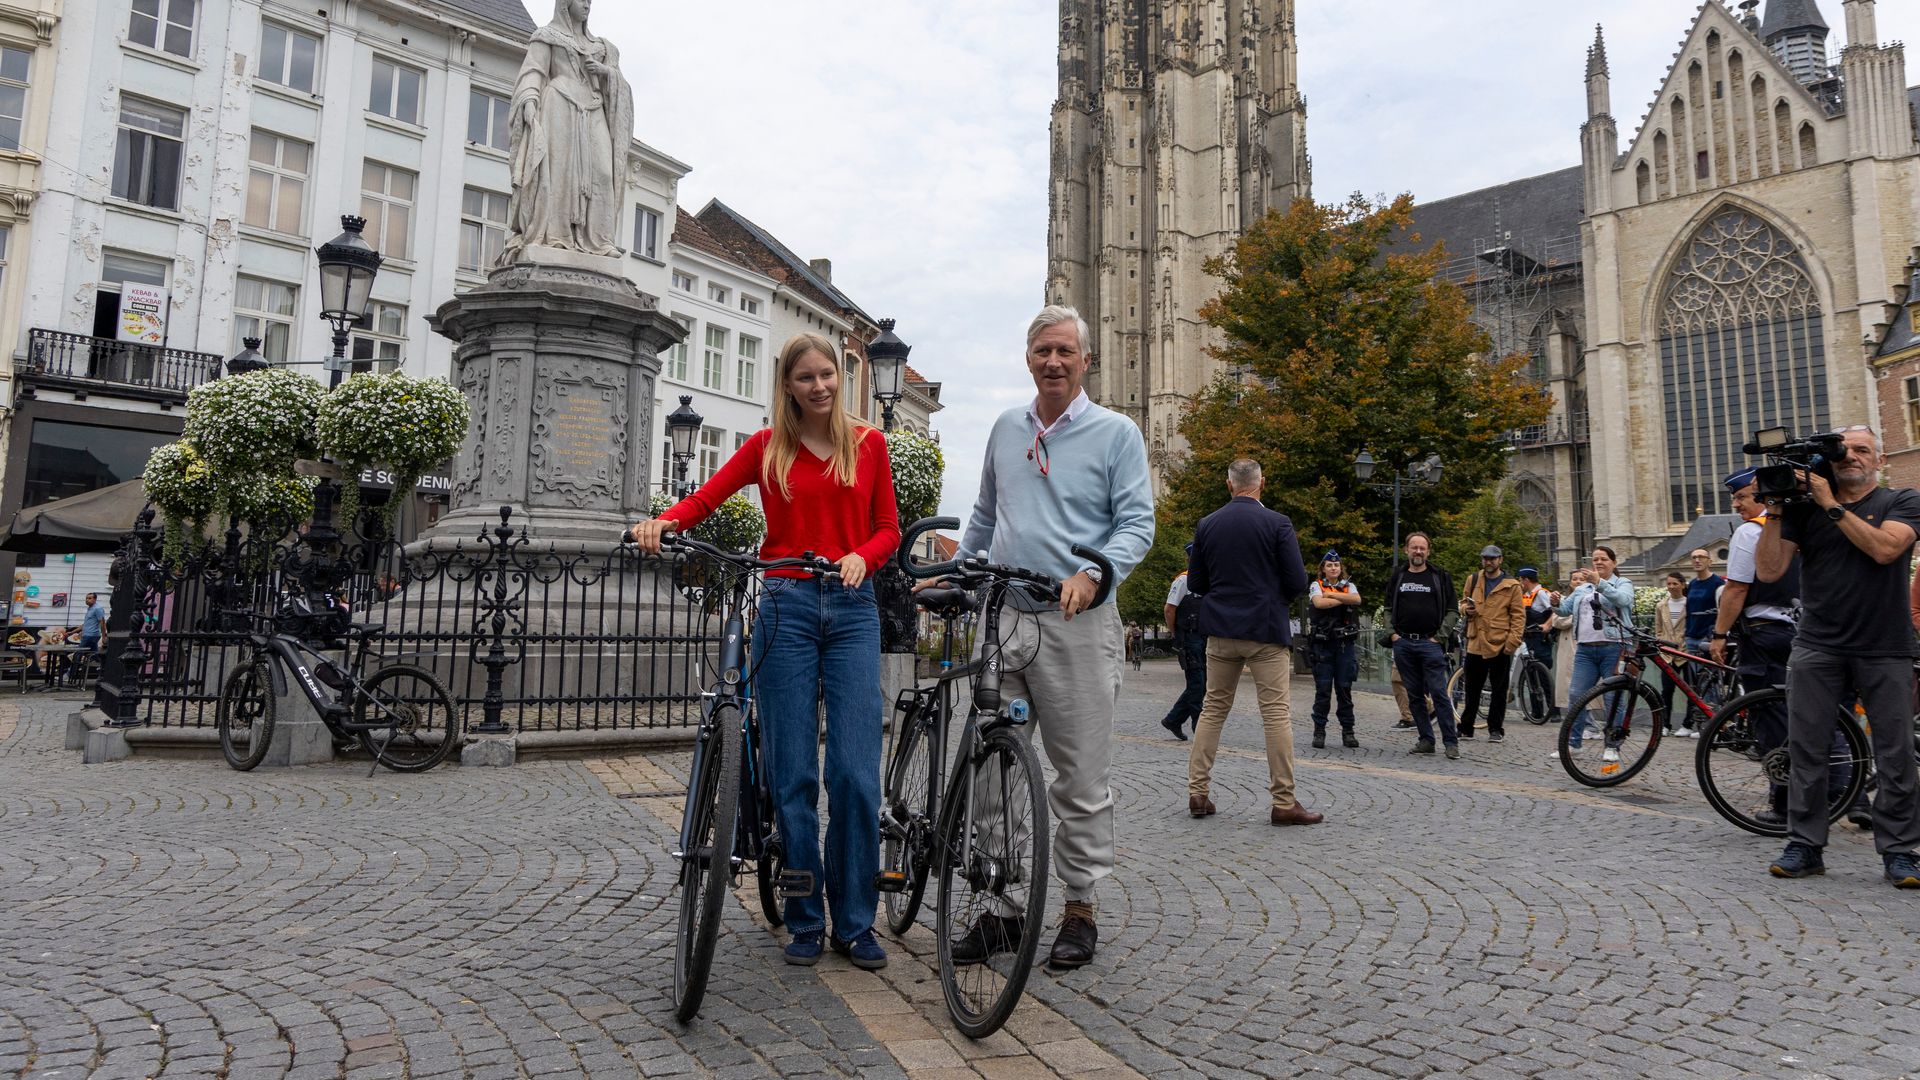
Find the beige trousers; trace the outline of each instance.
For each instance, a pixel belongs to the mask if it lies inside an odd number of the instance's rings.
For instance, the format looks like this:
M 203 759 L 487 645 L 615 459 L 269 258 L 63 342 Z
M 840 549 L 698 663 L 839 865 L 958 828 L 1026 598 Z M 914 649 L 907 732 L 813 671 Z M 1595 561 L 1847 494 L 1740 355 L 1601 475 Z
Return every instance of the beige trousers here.
M 1194 735 L 1189 764 L 1189 795 L 1207 796 L 1222 728 L 1233 703 L 1243 670 L 1250 669 L 1254 679 L 1264 728 L 1273 808 L 1286 809 L 1296 805 L 1293 769 L 1293 743 L 1290 709 L 1291 650 L 1283 646 L 1240 639 L 1209 637 L 1207 645 L 1207 691 Z

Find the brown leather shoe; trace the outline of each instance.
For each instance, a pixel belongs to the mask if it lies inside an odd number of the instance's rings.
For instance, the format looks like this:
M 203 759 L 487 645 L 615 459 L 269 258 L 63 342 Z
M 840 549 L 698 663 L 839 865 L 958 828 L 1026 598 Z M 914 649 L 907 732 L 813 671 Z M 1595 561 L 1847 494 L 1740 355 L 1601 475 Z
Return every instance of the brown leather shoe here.
M 1199 818 L 1213 815 L 1218 811 L 1215 805 L 1207 796 L 1195 795 L 1189 797 L 1189 810 L 1191 818 Z
M 1059 969 L 1071 969 L 1084 966 L 1093 960 L 1097 945 L 1097 928 L 1092 919 L 1078 914 L 1069 914 L 1063 918 L 1060 930 L 1050 950 L 1049 962 L 1052 967 Z
M 1296 803 L 1293 807 L 1283 808 L 1274 807 L 1271 811 L 1270 823 L 1275 826 L 1308 825 L 1321 823 L 1324 819 L 1322 814 L 1308 810 Z

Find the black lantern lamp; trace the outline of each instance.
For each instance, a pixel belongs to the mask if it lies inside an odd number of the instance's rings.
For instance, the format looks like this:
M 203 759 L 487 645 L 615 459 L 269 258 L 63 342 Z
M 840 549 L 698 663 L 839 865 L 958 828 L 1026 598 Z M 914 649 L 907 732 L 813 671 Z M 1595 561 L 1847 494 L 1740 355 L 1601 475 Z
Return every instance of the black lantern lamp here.
M 262 340 L 254 337 L 243 338 L 243 351 L 230 358 L 226 365 L 227 375 L 240 375 L 259 370 L 263 370 L 272 366 L 258 351 Z
M 334 327 L 334 353 L 328 364 L 332 383 L 337 384 L 347 367 L 346 354 L 349 328 L 365 317 L 374 279 L 383 261 L 382 256 L 368 245 L 361 234 L 367 221 L 356 215 L 342 215 L 342 234 L 315 249 L 320 272 L 321 307 L 320 317 Z
M 684 498 L 691 491 L 686 479 L 688 465 L 694 454 L 694 446 L 697 435 L 703 424 L 704 418 L 692 408 L 692 395 L 680 395 L 679 407 L 664 419 L 670 441 L 677 496 Z
M 1443 479 L 1442 458 L 1436 453 L 1428 455 L 1425 459 L 1410 463 L 1404 470 L 1395 469 L 1390 480 L 1370 482 L 1380 463 L 1364 448 L 1352 462 L 1356 479 L 1369 488 L 1391 492 L 1393 520 L 1393 553 L 1394 567 L 1398 569 L 1400 553 L 1401 500 L 1404 486 L 1417 485 L 1425 487 L 1437 487 Z
M 1356 477 L 1364 483 L 1369 481 L 1375 470 L 1377 463 L 1368 450 L 1363 449 L 1354 460 L 1353 464 Z
M 872 397 L 881 404 L 883 412 L 883 431 L 891 432 L 894 421 L 894 406 L 903 397 L 902 384 L 905 366 L 911 347 L 894 334 L 895 319 L 883 319 L 879 321 L 880 333 L 866 348 L 873 382 Z

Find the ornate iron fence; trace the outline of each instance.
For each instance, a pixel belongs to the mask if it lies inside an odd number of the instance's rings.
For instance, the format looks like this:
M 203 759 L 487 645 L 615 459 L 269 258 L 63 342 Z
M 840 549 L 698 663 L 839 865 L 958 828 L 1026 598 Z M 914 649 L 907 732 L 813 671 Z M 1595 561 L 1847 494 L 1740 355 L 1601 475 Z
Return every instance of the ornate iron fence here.
M 447 683 L 470 732 L 603 731 L 683 727 L 692 724 L 720 627 L 701 607 L 699 591 L 675 585 L 683 564 L 611 544 L 542 545 L 531 542 L 503 506 L 498 524 L 471 538 L 423 540 L 404 546 L 378 536 L 371 512 L 360 519 L 369 533 L 335 545 L 325 496 L 312 526 L 271 539 L 230 529 L 225 539 L 170 563 L 149 517 L 132 535 L 119 558 L 115 623 L 126 610 L 125 631 L 112 634 L 97 701 L 122 725 L 212 727 L 221 684 L 239 653 L 250 614 L 272 614 L 286 595 L 319 586 L 344 603 L 354 621 L 382 624 L 378 658 L 426 665 Z

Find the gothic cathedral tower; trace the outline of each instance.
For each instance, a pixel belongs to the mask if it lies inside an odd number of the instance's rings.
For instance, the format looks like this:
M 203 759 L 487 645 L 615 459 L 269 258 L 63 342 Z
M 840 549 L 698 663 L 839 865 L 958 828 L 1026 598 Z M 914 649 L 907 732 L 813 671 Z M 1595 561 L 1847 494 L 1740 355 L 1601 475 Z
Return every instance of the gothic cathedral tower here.
M 1057 93 L 1051 124 L 1048 302 L 1075 306 L 1091 325 L 1095 365 L 1087 389 L 1097 402 L 1131 416 L 1145 433 L 1157 491 L 1183 446 L 1176 431 L 1182 405 L 1206 386 L 1220 368 L 1207 351 L 1215 336 L 1198 319 L 1198 309 L 1220 286 L 1202 270 L 1206 259 L 1226 252 L 1248 222 L 1311 194 L 1305 137 L 1306 104 L 1299 91 L 1293 0 L 1062 0 Z

